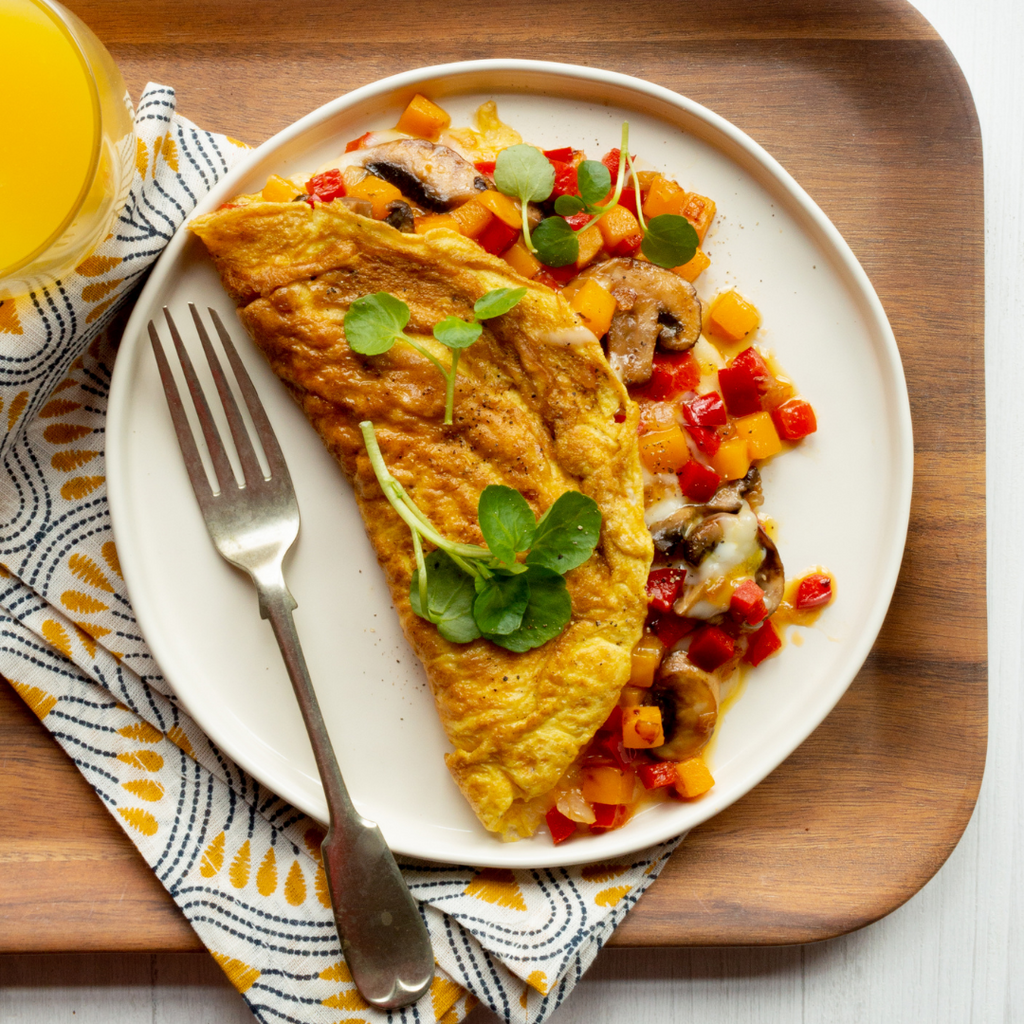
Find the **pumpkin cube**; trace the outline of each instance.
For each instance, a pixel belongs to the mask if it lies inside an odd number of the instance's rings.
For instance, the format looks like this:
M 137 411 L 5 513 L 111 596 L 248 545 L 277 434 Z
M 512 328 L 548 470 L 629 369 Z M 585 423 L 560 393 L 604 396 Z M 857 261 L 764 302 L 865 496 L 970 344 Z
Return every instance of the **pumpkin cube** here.
M 460 233 L 460 224 L 451 214 L 432 214 L 414 218 L 414 226 L 416 234 L 424 234 L 432 230 L 443 228 Z
M 646 431 L 638 438 L 641 460 L 652 473 L 675 473 L 690 459 L 690 451 L 684 434 L 677 424 L 672 423 L 664 428 Z M 741 447 L 745 457 L 746 445 L 744 441 Z M 725 476 L 719 469 L 715 470 Z M 746 474 L 744 470 L 740 477 Z M 733 479 L 739 477 L 727 477 Z
M 489 189 L 474 196 L 474 201 L 479 203 L 510 227 L 517 231 L 522 228 L 522 217 L 520 205 L 511 198 L 493 189 Z
M 631 668 L 630 687 L 649 688 L 653 685 L 655 674 L 661 663 L 665 648 L 664 644 L 653 634 L 645 634 L 635 645 L 631 653 Z
M 604 243 L 604 238 L 598 226 L 591 224 L 577 235 L 579 249 L 576 264 L 577 269 L 582 269 L 589 264 L 600 251 Z
M 422 95 L 416 94 L 407 106 L 396 125 L 396 129 L 401 132 L 430 139 L 434 138 L 451 123 L 451 118 L 443 109 Z
M 663 746 L 664 738 L 661 709 L 656 706 L 637 706 L 635 707 L 623 707 L 622 718 L 623 747 L 633 749 L 646 749 Z
M 503 257 L 515 271 L 525 278 L 531 279 L 539 273 L 542 265 L 526 247 L 521 238 L 503 253 Z
M 742 479 L 749 471 L 751 459 L 746 438 L 737 436 L 722 441 L 717 451 L 709 458 L 712 468 L 722 477 L 726 480 L 733 480 Z
M 459 224 L 461 233 L 469 238 L 476 239 L 487 229 L 494 216 L 488 209 L 474 199 L 467 202 L 453 209 L 450 214 Z
M 755 330 L 760 322 L 759 310 L 733 290 L 719 295 L 713 302 L 705 320 L 705 328 L 709 334 L 730 342 L 738 342 Z
M 599 765 L 582 769 L 582 795 L 588 802 L 615 805 L 631 803 L 635 778 L 633 771 L 625 771 L 616 767 Z
M 668 214 L 680 215 L 687 198 L 687 193 L 675 182 L 660 176 L 653 180 L 642 208 L 645 218 L 649 219 L 659 215 Z
M 296 186 L 293 182 L 278 175 L 272 175 L 268 180 L 262 191 L 262 199 L 271 202 L 290 202 L 297 196 L 303 194 L 303 190 Z
M 697 232 L 698 240 L 702 242 L 716 213 L 716 204 L 710 198 L 694 193 L 688 193 L 685 202 L 680 211 L 681 215 L 691 222 Z
M 362 180 L 355 184 L 347 187 L 347 194 L 352 197 L 364 199 L 371 203 L 374 219 L 383 220 L 389 214 L 389 204 L 402 199 L 402 193 L 397 187 L 369 173 Z
M 573 294 L 569 304 L 580 316 L 587 327 L 600 339 L 608 330 L 617 307 L 616 301 L 609 291 L 593 279 L 589 279 Z
M 677 764 L 677 779 L 675 786 L 677 793 L 685 799 L 692 799 L 702 795 L 710 790 L 714 785 L 714 779 L 702 758 L 698 756 L 686 760 Z
M 767 459 L 781 451 L 782 445 L 770 413 L 765 411 L 761 411 L 733 420 L 738 437 L 745 440 L 750 460 Z
M 692 283 L 710 264 L 711 260 L 703 250 L 698 247 L 693 257 L 686 263 L 673 268 L 673 272 L 677 274 L 687 281 Z

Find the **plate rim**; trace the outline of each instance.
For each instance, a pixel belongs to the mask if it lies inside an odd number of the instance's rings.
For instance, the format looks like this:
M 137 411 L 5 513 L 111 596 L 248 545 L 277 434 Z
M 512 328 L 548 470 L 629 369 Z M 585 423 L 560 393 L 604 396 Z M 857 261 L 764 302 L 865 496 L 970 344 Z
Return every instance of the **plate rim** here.
M 875 351 L 884 356 L 884 376 L 893 390 L 892 410 L 898 436 L 892 437 L 894 474 L 899 482 L 898 493 L 890 496 L 890 510 L 897 528 L 887 537 L 885 570 L 861 636 L 852 639 L 847 671 L 833 687 L 822 713 L 797 732 L 785 752 L 750 775 L 739 791 L 705 798 L 689 827 L 699 825 L 747 794 L 807 739 L 837 704 L 860 671 L 884 622 L 899 574 L 908 531 L 913 479 L 913 433 L 906 381 L 896 340 L 875 289 L 843 236 L 804 189 L 775 158 L 736 125 L 688 97 L 658 85 L 618 72 L 555 62 L 500 58 L 431 65 L 408 70 L 350 90 L 299 118 L 244 156 L 207 194 L 183 222 L 156 263 L 122 334 L 127 347 L 141 344 L 146 312 L 176 266 L 188 237 L 188 222 L 215 207 L 267 156 L 338 115 L 366 101 L 439 80 L 457 81 L 472 75 L 533 74 L 534 84 L 495 82 L 494 91 L 541 93 L 535 82 L 538 76 L 597 83 L 623 92 L 643 95 L 682 111 L 727 140 L 792 199 L 794 216 L 799 211 L 837 262 L 851 294 L 864 302 L 870 328 L 883 344 Z M 596 837 L 601 851 L 593 852 L 594 841 L 541 849 L 543 857 L 504 859 L 499 853 L 510 846 L 494 839 L 495 857 L 473 858 L 479 866 L 533 868 L 567 866 L 631 854 L 680 833 L 675 827 L 656 838 L 630 841 L 628 828 Z M 128 501 L 121 456 L 124 432 L 108 429 L 106 459 L 108 494 L 113 532 L 120 553 L 126 531 L 117 526 Z M 276 781 L 270 782 L 228 736 L 220 736 L 184 698 L 178 698 L 203 731 L 240 766 L 306 814 L 321 819 L 323 814 Z M 108 425 L 124 426 L 131 381 L 124 358 L 115 361 L 108 407 Z M 142 613 L 130 595 L 142 592 L 128 545 L 121 557 L 125 582 L 139 628 L 163 673 L 162 661 L 147 635 L 145 601 Z M 463 857 L 430 855 L 443 863 L 464 863 Z M 419 856 L 396 845 L 398 855 Z M 714 148 L 723 149 L 713 138 L 703 140 Z M 460 90 L 448 88 L 447 95 L 460 94 Z

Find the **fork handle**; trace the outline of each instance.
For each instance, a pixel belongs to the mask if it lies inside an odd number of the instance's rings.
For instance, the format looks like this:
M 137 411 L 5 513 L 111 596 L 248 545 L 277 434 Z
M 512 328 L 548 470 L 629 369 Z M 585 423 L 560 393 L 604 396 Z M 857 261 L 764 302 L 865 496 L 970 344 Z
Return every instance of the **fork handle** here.
M 320 848 L 342 949 L 354 982 L 366 1001 L 383 1010 L 415 1003 L 427 990 L 434 975 L 434 959 L 428 931 L 397 864 L 377 825 L 358 814 L 346 788 L 311 682 L 291 612 L 297 605 L 281 577 L 276 586 L 257 580 L 262 616 L 269 619 L 283 656 L 307 730 L 326 795 L 330 816 L 329 830 Z

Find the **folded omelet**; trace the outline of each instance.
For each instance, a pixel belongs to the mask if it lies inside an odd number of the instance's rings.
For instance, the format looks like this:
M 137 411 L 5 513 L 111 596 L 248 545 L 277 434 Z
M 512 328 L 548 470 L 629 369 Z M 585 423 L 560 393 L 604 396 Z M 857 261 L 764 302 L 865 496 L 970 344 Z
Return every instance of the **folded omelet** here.
M 638 412 L 592 337 L 559 294 L 519 276 L 472 241 L 445 229 L 418 236 L 351 212 L 342 204 L 273 203 L 249 197 L 193 221 L 191 227 L 209 249 L 246 328 L 350 479 L 373 547 L 385 573 L 404 632 L 425 667 L 441 721 L 454 750 L 446 758 L 450 772 L 485 827 L 508 839 L 531 835 L 551 801 L 550 792 L 612 710 L 630 673 L 630 651 L 641 634 L 646 611 L 645 584 L 653 550 L 643 517 L 643 489 L 637 442 Z M 600 541 L 592 558 L 566 575 L 573 617 L 560 636 L 526 653 L 511 653 L 482 638 L 464 645 L 450 643 L 410 608 L 409 589 L 415 563 L 410 531 L 385 498 L 370 465 L 357 423 L 371 419 L 387 466 L 437 528 L 453 541 L 482 544 L 476 516 L 479 495 L 488 484 L 503 484 L 521 491 L 538 517 L 570 488 L 594 498 L 603 516 Z M 486 322 L 482 335 L 459 359 L 453 426 L 443 426 L 444 382 L 434 365 L 402 342 L 380 356 L 354 354 L 346 343 L 342 319 L 352 302 L 365 294 L 388 291 L 411 307 L 410 333 L 447 365 L 451 354 L 432 339 L 431 327 L 446 316 L 471 317 L 474 302 L 493 288 L 527 286 L 527 295 L 510 313 Z

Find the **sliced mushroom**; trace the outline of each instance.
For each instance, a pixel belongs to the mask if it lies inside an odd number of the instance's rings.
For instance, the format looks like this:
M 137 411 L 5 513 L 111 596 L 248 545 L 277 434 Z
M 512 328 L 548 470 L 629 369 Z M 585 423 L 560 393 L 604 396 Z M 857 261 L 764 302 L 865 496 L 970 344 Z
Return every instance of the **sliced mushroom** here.
M 372 217 L 373 209 L 372 204 L 368 201 L 361 198 L 348 196 L 339 197 L 338 201 L 348 207 L 353 213 L 367 217 Z
M 661 710 L 666 744 L 651 751 L 656 756 L 665 760 L 679 761 L 698 753 L 710 740 L 717 722 L 720 686 L 718 678 L 700 669 L 692 663 L 683 651 L 674 651 L 664 660 L 659 670 L 658 677 L 650 692 L 650 698 Z
M 725 536 L 725 524 L 733 513 L 717 513 L 705 517 L 702 522 L 687 533 L 683 540 L 683 553 L 687 562 L 694 566 L 699 566 L 714 547 L 721 543 Z
M 768 616 L 774 614 L 783 599 L 785 584 L 784 568 L 776 546 L 760 526 L 758 532 L 758 541 L 764 550 L 765 556 L 755 575 L 755 582 L 764 590 L 764 601 Z
M 761 492 L 759 471 L 757 467 L 751 467 L 746 476 L 739 480 L 728 482 L 720 486 L 711 499 L 703 506 L 704 510 L 714 512 L 738 512 L 742 506 L 743 498 L 747 498 L 752 507 L 756 507 L 751 499 L 755 495 L 760 499 Z
M 388 205 L 389 214 L 385 217 L 385 222 L 403 232 L 408 233 L 414 232 L 414 217 L 412 209 L 409 204 L 398 199 Z
M 612 293 L 617 305 L 608 334 L 609 361 L 625 385 L 644 384 L 651 378 L 656 343 L 674 351 L 685 351 L 691 348 L 701 336 L 702 308 L 694 287 L 679 276 L 650 262 L 621 257 L 606 260 L 583 271 L 580 280 L 592 279 Z
M 701 515 L 700 506 L 685 505 L 671 513 L 668 517 L 651 525 L 650 530 L 655 547 L 661 552 L 666 554 L 684 540 L 687 532 L 699 519 Z
M 486 179 L 479 175 L 474 166 L 449 147 L 434 144 L 423 139 L 400 139 L 370 147 L 353 154 L 351 165 L 362 166 L 370 173 L 394 185 L 406 196 L 425 209 L 435 212 L 445 212 L 466 201 L 489 186 Z

